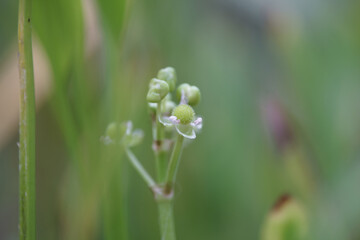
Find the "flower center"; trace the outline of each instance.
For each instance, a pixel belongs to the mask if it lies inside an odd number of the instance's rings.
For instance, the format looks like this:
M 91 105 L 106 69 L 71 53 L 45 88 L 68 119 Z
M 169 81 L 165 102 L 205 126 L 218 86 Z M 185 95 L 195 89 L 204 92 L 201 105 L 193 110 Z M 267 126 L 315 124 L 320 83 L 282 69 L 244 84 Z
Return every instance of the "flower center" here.
M 193 109 L 189 105 L 183 104 L 182 104 L 173 109 L 172 115 L 179 119 L 181 124 L 188 124 L 192 122 L 190 121 L 193 121 L 195 113 Z

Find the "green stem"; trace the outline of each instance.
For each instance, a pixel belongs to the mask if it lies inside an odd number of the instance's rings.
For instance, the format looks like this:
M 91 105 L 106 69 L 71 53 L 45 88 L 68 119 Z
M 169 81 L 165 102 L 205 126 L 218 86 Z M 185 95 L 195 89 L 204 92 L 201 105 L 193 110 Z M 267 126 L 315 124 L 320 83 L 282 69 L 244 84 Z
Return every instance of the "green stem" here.
M 155 181 L 152 178 L 144 168 L 133 153 L 132 153 L 130 149 L 126 148 L 125 151 L 131 163 L 135 169 L 140 175 L 149 187 L 149 188 L 153 189 L 156 185 Z
M 165 193 L 169 194 L 173 189 L 173 187 L 176 177 L 177 170 L 180 162 L 180 158 L 183 144 L 184 137 L 182 135 L 178 134 L 178 138 L 176 142 L 172 153 L 167 171 L 165 183 L 166 183 L 165 189 Z
M 19 0 L 18 36 L 19 58 L 20 93 L 20 135 L 19 168 L 19 193 L 20 197 L 19 204 L 19 240 L 35 240 L 36 234 L 35 228 L 36 224 L 35 207 L 35 102 L 33 69 L 31 19 L 31 0 Z
M 161 235 L 161 240 L 176 240 L 175 229 L 174 219 L 173 212 L 173 187 L 175 182 L 177 170 L 179 165 L 182 149 L 184 138 L 183 136 L 179 134 L 172 153 L 167 171 L 166 173 L 165 182 L 166 183 L 163 194 L 164 194 L 163 199 L 158 200 L 159 216 Z
M 157 104 L 156 115 L 156 124 L 154 124 L 155 129 L 154 133 L 154 143 L 153 147 L 155 155 L 156 164 L 157 172 L 157 178 L 159 183 L 166 183 L 168 163 L 166 159 L 167 152 L 164 148 L 164 126 L 160 123 L 159 118 L 161 115 L 161 102 Z M 172 196 L 170 195 L 168 196 L 163 196 L 159 199 L 157 199 L 158 210 L 159 214 L 159 219 L 161 240 L 176 240 L 174 218 L 173 213 L 173 209 Z M 177 148 L 179 140 L 173 150 L 177 149 Z
M 160 116 L 161 118 L 161 102 L 157 104 L 156 115 L 156 129 L 154 137 L 154 149 L 156 165 L 157 173 L 157 181 L 161 183 L 165 181 L 167 165 L 166 156 L 166 152 L 163 145 L 164 143 L 164 126 L 160 123 L 159 118 Z
M 156 154 L 157 164 L 157 178 L 159 183 L 161 183 L 165 182 L 166 172 L 167 166 L 167 162 L 166 158 L 167 154 L 165 150 L 160 149 Z M 161 142 L 161 148 L 162 146 L 163 142 L 162 144 Z
M 159 217 L 160 229 L 161 240 L 175 240 L 176 238 L 175 232 L 175 228 L 173 212 L 173 206 L 172 201 L 159 201 L 158 204 Z
M 161 118 L 161 103 L 160 101 L 157 105 L 156 114 L 156 140 L 163 140 L 164 135 L 163 126 L 160 122 L 159 119 L 160 116 Z

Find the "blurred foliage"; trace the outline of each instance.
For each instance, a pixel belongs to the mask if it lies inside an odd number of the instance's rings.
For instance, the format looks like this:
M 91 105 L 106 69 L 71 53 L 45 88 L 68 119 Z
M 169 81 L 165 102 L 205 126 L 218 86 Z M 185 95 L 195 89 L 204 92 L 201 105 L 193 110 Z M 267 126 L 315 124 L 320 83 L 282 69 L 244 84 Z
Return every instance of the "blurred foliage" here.
M 183 0 L 125 1 L 101 0 L 94 2 L 99 24 L 100 45 L 90 54 L 85 54 L 85 34 L 84 5 L 89 1 L 69 0 L 35 0 L 33 8 L 34 32 L 47 53 L 53 72 L 53 88 L 51 98 L 37 113 L 37 183 L 38 239 L 159 239 L 156 208 L 150 192 L 123 158 L 120 150 L 102 146 L 99 140 L 109 122 L 133 119 L 135 127 L 141 127 L 146 134 L 144 143 L 134 150 L 150 173 L 155 171 L 151 147 L 151 126 L 145 99 L 148 82 L 158 69 L 167 66 L 175 66 L 179 83 L 189 82 L 201 88 L 202 102 L 195 109 L 204 119 L 204 130 L 194 142 L 186 147 L 179 173 L 175 210 L 178 239 L 259 239 L 264 221 L 271 207 L 280 195 L 288 192 L 304 203 L 309 213 L 311 239 L 344 239 L 355 240 L 360 238 L 359 224 L 360 220 L 359 191 L 360 95 L 360 54 L 359 1 L 315 1 Z M 17 239 L 17 139 L 14 135 L 6 147 L 0 150 L 0 239 Z M 0 58 L 6 62 L 6 54 L 16 40 L 17 5 L 14 1 L 0 0 Z

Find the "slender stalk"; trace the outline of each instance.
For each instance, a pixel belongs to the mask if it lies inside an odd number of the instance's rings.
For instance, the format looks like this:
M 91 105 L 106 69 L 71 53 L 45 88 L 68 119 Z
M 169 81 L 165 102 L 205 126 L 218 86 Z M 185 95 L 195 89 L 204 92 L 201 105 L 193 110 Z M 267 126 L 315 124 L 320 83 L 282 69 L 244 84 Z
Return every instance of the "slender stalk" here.
M 164 126 L 160 123 L 159 119 L 161 112 L 161 102 L 159 102 L 156 111 L 156 129 L 154 137 L 154 149 L 156 165 L 157 173 L 157 181 L 161 183 L 165 181 L 167 165 L 166 155 L 166 151 L 164 151 L 164 145 L 163 147 L 164 141 Z
M 175 226 L 173 212 L 173 205 L 172 201 L 162 201 L 158 202 L 159 217 L 161 240 L 174 240 L 176 239 L 175 230 Z
M 31 7 L 31 0 L 19 0 L 18 36 L 19 60 L 20 90 L 20 135 L 19 168 L 19 193 L 20 197 L 19 204 L 19 240 L 35 240 L 36 234 L 35 228 L 36 224 L 35 207 L 35 105 L 34 82 L 33 68 L 32 45 Z
M 161 240 L 176 240 L 175 229 L 174 219 L 173 212 L 173 186 L 175 181 L 177 169 L 179 164 L 183 143 L 184 138 L 182 135 L 178 135 L 178 138 L 174 147 L 170 160 L 165 179 L 165 183 L 166 183 L 163 194 L 164 194 L 164 198 L 157 201 L 159 213 L 159 219 L 161 234 Z
M 156 114 L 156 140 L 163 140 L 164 134 L 163 127 L 164 126 L 160 123 L 159 118 L 161 114 L 161 103 L 160 101 L 157 105 Z
M 132 153 L 130 149 L 126 148 L 125 151 L 131 163 L 135 169 L 140 175 L 149 187 L 149 188 L 153 189 L 156 185 L 155 181 L 152 178 L 144 168 L 133 153 Z
M 159 183 L 163 183 L 165 181 L 167 165 L 166 155 L 167 155 L 165 150 L 164 152 L 161 148 L 156 154 L 157 168 L 157 178 Z
M 166 184 L 165 189 L 165 193 L 168 194 L 172 192 L 174 182 L 175 182 L 177 170 L 180 162 L 180 158 L 183 144 L 184 137 L 182 135 L 178 134 L 178 137 L 176 142 L 172 153 L 167 171 L 166 179 L 165 182 Z

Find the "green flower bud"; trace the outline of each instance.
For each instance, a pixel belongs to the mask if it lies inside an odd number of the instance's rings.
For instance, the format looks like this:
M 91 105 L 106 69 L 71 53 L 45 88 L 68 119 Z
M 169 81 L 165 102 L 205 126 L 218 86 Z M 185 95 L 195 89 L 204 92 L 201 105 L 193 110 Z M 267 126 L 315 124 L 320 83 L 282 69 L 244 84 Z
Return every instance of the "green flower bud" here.
M 109 138 L 109 139 L 113 141 L 120 138 L 122 134 L 121 133 L 121 129 L 118 123 L 114 122 L 110 123 L 107 127 L 105 134 L 105 136 Z
M 106 145 L 110 144 L 114 144 L 120 142 L 122 137 L 124 134 L 125 130 L 120 123 L 113 122 L 109 124 L 108 125 L 106 129 L 105 134 L 105 135 L 101 137 L 101 141 Z
M 185 83 L 183 84 L 182 84 L 178 87 L 176 92 L 177 98 L 180 101 L 182 97 L 182 94 L 184 94 L 188 104 L 192 106 L 194 106 L 198 104 L 200 102 L 201 96 L 199 88 L 195 86 L 192 86 L 186 83 Z
M 157 76 L 158 79 L 166 81 L 169 85 L 169 90 L 172 91 L 175 89 L 176 81 L 177 80 L 176 75 L 175 69 L 171 67 L 165 67 L 167 68 L 160 69 Z
M 144 135 L 143 131 L 139 129 L 135 129 L 131 134 L 127 135 L 125 135 L 123 140 L 124 144 L 128 146 L 128 147 L 132 147 L 136 146 L 142 142 Z
M 161 109 L 162 109 L 162 112 L 166 113 L 170 113 L 176 106 L 176 104 L 172 101 L 166 101 L 163 105 Z
M 193 120 L 195 115 L 195 113 L 191 106 L 190 106 L 186 104 L 182 104 L 173 109 L 172 115 L 176 117 L 179 121 L 180 119 L 180 123 L 186 125 L 186 124 L 190 124 Z
M 283 195 L 277 202 L 268 216 L 265 223 L 262 234 L 262 240 L 301 240 L 306 239 L 308 230 L 307 220 L 305 211 L 302 206 L 296 201 L 288 195 Z
M 128 121 L 128 122 L 119 123 L 113 122 L 108 125 L 106 130 L 105 132 L 105 136 L 102 137 L 101 140 L 105 145 L 114 144 L 122 144 L 128 147 L 132 147 L 138 145 L 142 140 L 144 135 L 142 130 L 138 129 L 137 129 L 133 131 L 132 121 Z
M 171 101 L 171 94 L 169 93 L 161 102 L 161 113 L 171 113 L 172 111 L 176 106 L 175 102 Z M 151 113 L 155 114 L 157 107 L 157 103 L 150 103 L 152 102 L 148 103 L 149 108 L 150 112 Z
M 147 101 L 150 102 L 155 103 L 159 103 L 169 92 L 169 86 L 167 82 L 165 81 L 154 78 L 150 81 L 149 88 L 149 90 L 147 96 Z
M 172 111 L 176 106 L 175 102 L 174 102 L 171 100 L 172 98 L 171 94 L 169 93 L 164 99 L 161 103 L 161 112 L 164 113 L 171 113 Z

